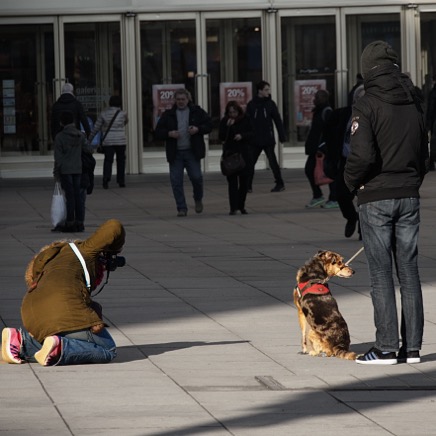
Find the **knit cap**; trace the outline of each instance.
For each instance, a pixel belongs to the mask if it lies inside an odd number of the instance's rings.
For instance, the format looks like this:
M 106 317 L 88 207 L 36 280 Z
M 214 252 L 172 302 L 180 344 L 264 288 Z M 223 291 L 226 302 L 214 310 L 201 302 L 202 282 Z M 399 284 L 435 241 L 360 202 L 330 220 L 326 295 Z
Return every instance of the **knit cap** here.
M 64 94 L 69 93 L 73 95 L 74 95 L 74 88 L 72 84 L 70 83 L 65 83 L 62 87 L 61 93 Z
M 362 53 L 361 58 L 361 69 L 363 77 L 365 77 L 371 69 L 377 66 L 384 64 L 393 64 L 398 62 L 398 55 L 389 44 L 383 41 L 374 41 L 366 46 Z

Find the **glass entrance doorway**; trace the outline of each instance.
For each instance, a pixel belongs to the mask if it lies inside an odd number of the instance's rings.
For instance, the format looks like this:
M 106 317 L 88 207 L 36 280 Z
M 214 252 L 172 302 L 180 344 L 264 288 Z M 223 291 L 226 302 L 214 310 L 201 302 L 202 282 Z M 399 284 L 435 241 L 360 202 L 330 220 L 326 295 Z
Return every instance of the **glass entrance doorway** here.
M 282 73 L 283 81 L 284 123 L 291 146 L 302 145 L 306 138 L 311 124 L 314 93 L 323 88 L 329 92 L 332 106 L 334 106 L 336 90 L 336 31 L 335 16 L 325 16 L 323 17 L 284 17 L 281 21 L 282 47 Z
M 54 45 L 53 28 L 52 24 L 28 25 L 2 25 L 0 27 L 0 79 L 1 97 L 0 136 L 1 140 L 0 149 L 1 156 L 38 155 L 47 154 L 50 148 L 48 119 L 53 99 L 52 83 L 54 76 Z
M 218 138 L 218 125 L 224 111 L 225 105 L 229 100 L 237 100 L 244 108 L 252 97 L 254 85 L 262 79 L 262 38 L 260 17 L 253 18 L 214 18 L 206 19 L 206 71 L 208 83 L 209 112 L 214 122 L 214 128 L 210 135 L 209 144 L 211 150 L 217 149 L 221 150 L 221 144 Z
M 62 83 L 68 82 L 73 84 L 76 97 L 83 105 L 88 118 L 92 126 L 101 110 L 107 107 L 111 95 L 122 96 L 122 75 L 120 26 L 118 22 L 102 22 L 100 23 L 64 23 L 64 35 L 65 71 L 58 80 Z

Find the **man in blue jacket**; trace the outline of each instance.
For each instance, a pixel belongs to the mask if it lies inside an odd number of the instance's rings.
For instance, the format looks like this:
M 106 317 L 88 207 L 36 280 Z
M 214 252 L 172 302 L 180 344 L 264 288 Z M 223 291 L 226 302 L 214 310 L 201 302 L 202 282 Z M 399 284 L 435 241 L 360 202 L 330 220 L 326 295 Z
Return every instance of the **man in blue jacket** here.
M 174 92 L 175 102 L 173 107 L 163 113 L 156 126 L 155 135 L 156 139 L 165 140 L 167 161 L 169 162 L 171 184 L 178 212 L 177 216 L 182 217 L 186 216 L 188 209 L 185 197 L 183 183 L 185 167 L 193 188 L 193 193 L 196 213 L 201 213 L 203 209 L 203 180 L 201 166 L 201 161 L 205 156 L 205 147 L 204 136 L 212 131 L 212 119 L 201 107 L 192 103 L 190 93 L 185 89 L 181 89 Z
M 372 288 L 371 294 L 374 310 L 376 337 L 374 347 L 355 361 L 360 364 L 379 365 L 395 364 L 399 362 L 419 363 L 423 332 L 423 301 L 417 261 L 420 214 L 419 189 L 428 167 L 428 143 L 423 112 L 414 86 L 407 74 L 402 74 L 397 64 L 398 56 L 388 43 L 381 41 L 376 41 L 369 44 L 364 50 L 361 57 L 362 73 L 364 80 L 365 93 L 353 107 L 351 131 L 351 146 L 345 169 L 344 178 L 349 189 L 357 194 L 357 199 L 362 237 L 369 268 Z M 395 264 L 401 295 L 401 349 L 400 342 L 392 264 Z

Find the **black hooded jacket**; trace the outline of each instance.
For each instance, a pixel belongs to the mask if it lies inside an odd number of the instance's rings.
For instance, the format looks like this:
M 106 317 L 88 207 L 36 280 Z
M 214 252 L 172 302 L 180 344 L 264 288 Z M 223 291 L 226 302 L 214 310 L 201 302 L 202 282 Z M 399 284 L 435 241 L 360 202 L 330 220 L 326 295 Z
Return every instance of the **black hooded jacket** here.
M 81 131 L 81 123 L 88 137 L 91 131 L 83 106 L 77 99 L 75 96 L 69 93 L 63 93 L 54 104 L 52 109 L 51 130 L 53 141 L 56 136 L 62 129 L 60 122 L 62 112 L 71 112 L 73 115 L 75 124 L 77 129 Z
M 286 142 L 286 137 L 285 130 L 276 104 L 269 96 L 268 98 L 256 96 L 248 103 L 246 111 L 252 122 L 255 132 L 254 144 L 259 147 L 272 146 L 276 144 L 273 125 L 273 121 L 276 126 L 280 142 Z
M 351 192 L 357 192 L 358 204 L 388 199 L 414 197 L 419 197 L 419 189 L 428 167 L 428 142 L 425 130 L 423 112 L 413 84 L 407 75 L 401 73 L 396 64 L 388 64 L 373 69 L 364 77 L 365 95 L 360 98 L 353 108 L 351 147 L 344 173 L 345 182 Z

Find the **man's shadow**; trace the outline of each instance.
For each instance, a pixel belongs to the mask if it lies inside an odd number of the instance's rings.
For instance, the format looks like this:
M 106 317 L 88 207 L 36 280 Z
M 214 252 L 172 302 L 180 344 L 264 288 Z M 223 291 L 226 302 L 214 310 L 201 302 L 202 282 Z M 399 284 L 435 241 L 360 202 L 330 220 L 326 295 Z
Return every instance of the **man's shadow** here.
M 117 355 L 116 362 L 120 363 L 146 359 L 151 356 L 159 355 L 167 352 L 180 350 L 188 348 L 203 346 L 210 346 L 225 345 L 245 343 L 249 343 L 251 341 L 241 340 L 239 341 L 230 341 L 208 342 L 201 341 L 185 342 L 174 342 L 153 344 L 141 345 L 123 346 L 117 347 Z

